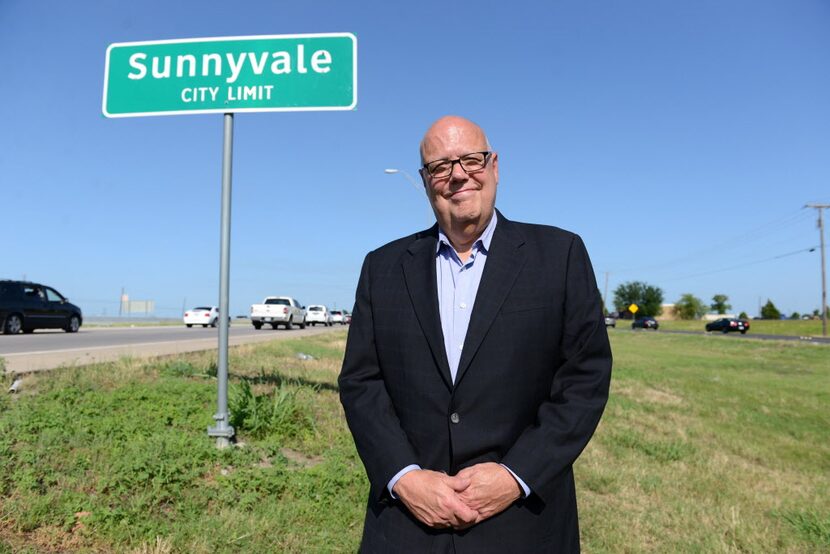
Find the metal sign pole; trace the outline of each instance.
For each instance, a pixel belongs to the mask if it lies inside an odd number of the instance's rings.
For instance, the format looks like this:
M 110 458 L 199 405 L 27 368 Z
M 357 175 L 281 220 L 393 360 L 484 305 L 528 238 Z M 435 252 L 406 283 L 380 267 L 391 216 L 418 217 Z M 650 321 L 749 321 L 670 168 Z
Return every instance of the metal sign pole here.
M 228 401 L 228 357 L 229 309 L 229 275 L 232 169 L 233 129 L 233 113 L 224 113 L 224 120 L 221 208 L 220 272 L 218 368 L 217 367 L 218 389 L 217 412 L 213 417 L 217 425 L 208 428 L 208 436 L 216 437 L 216 448 L 227 448 L 230 444 L 230 440 L 234 435 L 234 428 L 229 424 Z
M 340 110 L 355 110 L 357 103 L 357 39 L 353 33 L 306 34 L 162 40 L 110 44 L 106 52 L 102 112 L 108 118 L 205 113 L 224 113 L 224 132 L 222 182 L 218 366 L 218 395 L 214 426 L 208 427 L 208 436 L 216 438 L 218 448 L 227 447 L 236 433 L 229 423 L 228 396 L 229 273 L 233 128 L 233 112 Z M 193 60 L 189 75 L 178 75 L 174 83 L 156 76 L 155 65 L 159 59 Z M 258 63 L 275 53 L 286 54 L 286 64 L 296 63 L 297 71 L 282 71 L 277 63 L 260 68 Z M 247 59 L 251 62 L 234 69 L 229 66 L 216 66 L 216 71 L 209 71 L 209 56 L 231 59 Z M 129 313 L 130 303 L 122 301 L 122 305 Z M 297 51 L 294 59 L 288 54 Z

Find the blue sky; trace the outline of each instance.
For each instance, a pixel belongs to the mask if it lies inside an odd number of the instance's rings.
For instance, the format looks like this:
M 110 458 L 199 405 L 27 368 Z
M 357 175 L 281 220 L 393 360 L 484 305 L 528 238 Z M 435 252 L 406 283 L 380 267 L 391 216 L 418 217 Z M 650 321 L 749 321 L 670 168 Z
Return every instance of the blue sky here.
M 222 115 L 216 114 L 107 119 L 101 114 L 105 51 L 112 42 L 251 35 L 350 32 L 358 37 L 358 105 L 356 111 L 242 114 L 235 117 L 230 310 L 239 315 L 267 294 L 292 294 L 304 302 L 351 307 L 362 258 L 369 249 L 429 225 L 425 196 L 400 175 L 385 175 L 384 168 L 395 167 L 417 175 L 417 143 L 432 120 L 449 113 L 467 116 L 483 125 L 500 157 L 499 209 L 511 219 L 559 226 L 581 234 L 588 246 L 602 291 L 608 271 L 609 293 L 622 282 L 639 279 L 662 288 L 667 303 L 690 291 L 708 302 L 715 293 L 728 294 L 735 310 L 757 314 L 759 300 L 772 299 L 783 312 L 809 312 L 820 306 L 820 253 L 802 251 L 819 244 L 815 211 L 801 208 L 807 202 L 830 203 L 830 4 L 820 0 L 586 1 L 510 2 L 269 2 L 56 1 L 0 0 L 0 209 L 4 236 L 0 248 L 0 278 L 25 278 L 52 285 L 82 306 L 86 315 L 115 315 L 122 286 L 133 299 L 155 299 L 158 316 L 179 316 L 182 307 L 218 302 Z

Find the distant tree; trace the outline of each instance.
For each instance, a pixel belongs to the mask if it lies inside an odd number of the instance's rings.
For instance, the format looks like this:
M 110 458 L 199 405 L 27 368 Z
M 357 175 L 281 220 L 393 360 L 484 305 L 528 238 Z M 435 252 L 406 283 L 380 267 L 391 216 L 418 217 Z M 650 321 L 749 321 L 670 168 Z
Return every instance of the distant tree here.
M 800 313 L 796 312 L 794 312 L 790 315 L 789 319 L 793 320 L 797 320 L 801 317 Z
M 820 311 L 819 309 L 815 309 L 812 314 L 814 318 L 820 318 L 821 316 Z
M 727 303 L 728 301 L 728 296 L 723 294 L 715 294 L 712 299 L 711 309 L 718 314 L 724 314 L 731 309 L 731 305 Z
M 769 298 L 767 302 L 761 309 L 761 317 L 764 319 L 781 319 L 781 314 L 780 312 Z
M 638 306 L 637 316 L 657 316 L 662 312 L 661 305 L 663 301 L 663 293 L 661 289 L 643 282 L 634 281 L 621 284 L 614 290 L 614 304 L 617 312 L 625 312 L 632 303 Z
M 749 318 L 748 314 L 744 311 L 741 311 L 738 317 L 741 319 L 749 319 Z
M 697 319 L 707 312 L 707 308 L 703 301 L 690 293 L 684 293 L 681 297 L 675 304 L 675 312 L 680 319 L 687 320 Z

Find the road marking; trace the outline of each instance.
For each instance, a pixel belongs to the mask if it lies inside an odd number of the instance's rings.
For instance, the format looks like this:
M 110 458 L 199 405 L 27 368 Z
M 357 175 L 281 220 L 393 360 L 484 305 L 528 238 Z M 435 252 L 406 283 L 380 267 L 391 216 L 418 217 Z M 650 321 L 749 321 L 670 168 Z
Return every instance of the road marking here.
M 97 350 L 124 348 L 141 347 L 168 344 L 178 342 L 174 340 L 163 341 L 139 343 L 134 343 L 118 345 L 83 347 L 77 348 L 34 351 L 20 352 L 8 354 L 3 354 L 2 357 L 7 358 L 15 356 L 29 356 L 49 354 L 56 354 L 76 352 L 83 352 Z M 214 339 L 191 339 L 186 342 L 209 342 L 213 343 L 218 342 Z

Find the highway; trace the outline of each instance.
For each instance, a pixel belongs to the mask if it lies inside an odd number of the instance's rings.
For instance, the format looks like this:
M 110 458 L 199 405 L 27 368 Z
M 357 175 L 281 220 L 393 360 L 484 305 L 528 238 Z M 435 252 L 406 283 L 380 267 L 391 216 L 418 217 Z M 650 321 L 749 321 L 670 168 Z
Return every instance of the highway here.
M 82 327 L 78 333 L 72 334 L 59 330 L 39 330 L 31 334 L 0 335 L 0 355 L 5 361 L 7 373 L 23 373 L 51 369 L 62 366 L 80 365 L 116 360 L 123 356 L 144 357 L 167 355 L 218 348 L 218 329 L 196 327 L 188 329 L 183 326 L 118 327 Z M 265 328 L 257 331 L 248 323 L 239 322 L 230 326 L 229 345 L 234 345 L 307 336 L 348 328 L 343 326 L 296 328 L 290 331 Z M 830 344 L 830 338 L 750 334 L 744 335 L 737 333 L 709 333 L 713 338 L 725 340 L 772 340 L 795 341 L 817 344 Z M 633 330 L 624 328 L 608 330 L 612 332 L 667 333 L 701 335 L 706 333 L 695 331 L 669 330 Z
M 183 326 L 126 327 L 82 327 L 78 333 L 70 334 L 60 330 L 38 330 L 31 334 L 0 335 L 0 356 L 5 360 L 6 372 L 23 373 L 71 365 L 85 365 L 90 363 L 116 360 L 123 356 L 148 357 L 214 349 L 218 347 L 218 328 L 187 328 Z M 247 322 L 230 325 L 229 345 L 294 338 L 346 329 L 346 326 L 294 328 L 290 331 L 268 329 L 256 330 Z

